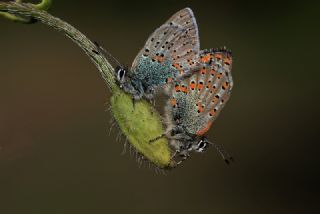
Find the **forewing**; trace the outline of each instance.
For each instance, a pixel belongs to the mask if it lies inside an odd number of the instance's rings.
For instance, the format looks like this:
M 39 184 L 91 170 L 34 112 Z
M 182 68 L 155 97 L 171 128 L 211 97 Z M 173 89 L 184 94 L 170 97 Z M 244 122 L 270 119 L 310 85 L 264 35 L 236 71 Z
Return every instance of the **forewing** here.
M 192 11 L 188 8 L 179 11 L 175 14 L 165 23 L 157 29 L 149 37 L 146 42 L 144 47 L 140 51 L 133 62 L 131 70 L 134 72 L 139 72 L 139 66 L 143 60 L 147 59 L 155 63 L 159 63 L 160 65 L 167 66 L 168 64 L 172 67 L 171 72 L 177 72 L 173 75 L 176 79 L 191 72 L 194 70 L 199 52 L 199 40 L 197 24 Z M 159 72 L 161 72 L 161 66 L 152 66 L 159 68 Z
M 196 49 L 199 53 L 200 47 L 200 42 L 199 37 L 198 28 L 195 17 L 191 9 L 190 8 L 186 8 L 179 11 L 175 14 L 168 20 L 167 20 L 166 24 L 172 25 L 176 25 L 183 29 L 185 29 L 187 33 L 192 40 L 192 44 L 194 45 L 195 51 Z

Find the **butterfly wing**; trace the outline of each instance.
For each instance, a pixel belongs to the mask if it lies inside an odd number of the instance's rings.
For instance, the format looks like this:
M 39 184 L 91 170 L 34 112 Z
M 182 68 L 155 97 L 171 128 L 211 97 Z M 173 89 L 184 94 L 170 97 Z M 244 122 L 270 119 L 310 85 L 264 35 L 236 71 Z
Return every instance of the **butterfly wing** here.
M 176 79 L 190 73 L 196 67 L 196 63 L 199 52 L 200 43 L 199 42 L 198 29 L 194 15 L 191 9 L 187 8 L 179 11 L 175 14 L 165 23 L 151 34 L 147 40 L 144 47 L 140 51 L 133 62 L 131 70 L 135 75 L 141 79 L 145 79 L 148 78 L 150 84 L 154 86 L 162 85 L 171 79 Z
M 212 51 L 205 51 L 200 54 L 201 67 L 199 67 L 198 72 L 193 75 L 189 78 L 185 79 L 181 82 L 177 82 L 174 88 L 169 102 L 166 108 L 167 121 L 183 127 L 187 133 L 201 136 L 205 134 L 209 129 L 214 121 L 217 117 L 228 100 L 230 96 L 233 85 L 233 82 L 231 74 L 232 58 L 231 53 L 225 50 L 216 51 L 210 50 Z

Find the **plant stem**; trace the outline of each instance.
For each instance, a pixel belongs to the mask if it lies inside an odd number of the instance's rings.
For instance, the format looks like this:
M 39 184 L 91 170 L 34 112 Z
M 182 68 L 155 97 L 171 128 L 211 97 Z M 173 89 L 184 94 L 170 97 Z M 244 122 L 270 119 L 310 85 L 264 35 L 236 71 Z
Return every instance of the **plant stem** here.
M 31 17 L 23 17 L 11 14 L 7 12 L 0 12 L 0 16 L 2 16 L 7 19 L 12 20 L 12 21 L 21 23 L 26 24 L 30 24 L 34 23 L 35 19 Z M 32 4 L 33 6 L 34 7 L 39 10 L 48 10 L 51 6 L 52 4 L 52 0 L 42 0 L 40 3 L 36 4 Z M 16 3 L 22 3 L 22 0 L 15 0 Z
M 35 8 L 34 4 L 26 3 L 10 2 L 6 3 L 4 2 L 0 2 L 0 11 L 4 12 L 8 14 L 7 16 L 18 16 L 35 18 L 43 23 L 48 25 L 63 33 L 77 44 L 90 58 L 96 66 L 100 72 L 103 78 L 106 82 L 108 86 L 111 90 L 115 89 L 116 85 L 113 73 L 113 68 L 105 57 L 101 54 L 96 45 L 92 42 L 83 34 L 78 30 L 69 24 L 58 18 L 51 15 L 45 11 Z

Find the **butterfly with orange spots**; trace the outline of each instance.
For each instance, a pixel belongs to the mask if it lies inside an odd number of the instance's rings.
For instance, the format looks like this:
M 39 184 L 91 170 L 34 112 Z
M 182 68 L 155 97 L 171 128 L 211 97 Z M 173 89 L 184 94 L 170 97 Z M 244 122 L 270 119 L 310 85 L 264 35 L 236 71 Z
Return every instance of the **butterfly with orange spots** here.
M 165 108 L 167 131 L 165 135 L 170 141 L 170 145 L 174 148 L 175 152 L 183 158 L 179 163 L 183 160 L 189 157 L 190 151 L 203 152 L 209 144 L 213 145 L 218 151 L 227 163 L 232 159 L 218 144 L 210 143 L 204 135 L 206 134 L 228 100 L 232 91 L 233 83 L 231 72 L 232 59 L 231 52 L 224 48 L 219 50 L 211 50 L 202 52 L 199 59 L 200 65 L 197 72 L 188 78 L 176 83 L 171 92 L 171 96 Z

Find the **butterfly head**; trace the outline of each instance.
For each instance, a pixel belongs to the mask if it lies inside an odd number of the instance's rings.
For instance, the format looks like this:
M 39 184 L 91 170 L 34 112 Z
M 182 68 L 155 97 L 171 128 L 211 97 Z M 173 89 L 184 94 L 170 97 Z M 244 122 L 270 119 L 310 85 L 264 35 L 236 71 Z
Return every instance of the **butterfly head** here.
M 205 151 L 209 144 L 209 142 L 207 138 L 205 137 L 201 137 L 198 141 L 194 142 L 193 146 L 192 144 L 192 149 L 197 152 L 201 152 L 200 153 Z
M 128 78 L 128 74 L 127 69 L 126 69 L 122 67 L 118 66 L 115 71 L 115 73 L 117 80 L 120 85 L 121 88 L 122 86 L 125 82 L 126 82 Z

